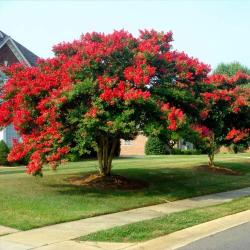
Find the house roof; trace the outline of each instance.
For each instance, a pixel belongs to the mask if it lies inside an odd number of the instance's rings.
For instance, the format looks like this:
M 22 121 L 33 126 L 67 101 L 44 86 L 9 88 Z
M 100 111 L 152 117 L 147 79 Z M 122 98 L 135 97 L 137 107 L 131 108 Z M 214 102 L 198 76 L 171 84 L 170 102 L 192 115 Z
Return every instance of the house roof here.
M 7 37 L 8 37 L 4 32 L 0 31 L 0 47 L 2 44 L 2 42 L 3 44 L 6 38 Z
M 25 59 L 31 67 L 32 66 L 36 65 L 36 62 L 39 57 L 22 45 L 16 41 L 6 34 L 4 32 L 0 31 L 0 47 L 1 47 L 6 43 L 9 41 L 12 42 L 15 47 L 17 47 L 18 50 L 17 50 L 21 55 L 21 56 L 25 58 Z

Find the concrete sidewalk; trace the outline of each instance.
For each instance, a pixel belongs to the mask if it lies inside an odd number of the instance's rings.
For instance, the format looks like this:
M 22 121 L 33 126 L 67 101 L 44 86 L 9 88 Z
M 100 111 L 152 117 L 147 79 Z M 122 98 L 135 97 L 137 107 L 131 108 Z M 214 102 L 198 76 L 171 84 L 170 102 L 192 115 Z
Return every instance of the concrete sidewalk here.
M 3 235 L 14 233 L 19 231 L 19 230 L 12 228 L 4 226 L 1 226 L 0 224 L 0 236 Z
M 37 248 L 35 249 L 39 250 L 66 250 L 70 249 L 75 250 L 135 250 L 168 250 L 181 249 L 187 245 L 195 242 L 206 237 L 211 236 L 224 231 L 231 228 L 244 224 L 250 221 L 250 210 L 242 212 L 217 219 L 204 223 L 191 227 L 178 231 L 165 236 L 158 237 L 158 238 L 141 243 L 120 243 L 98 242 L 88 242 L 66 241 Z
M 187 199 L 151 206 L 105 215 L 69 222 L 48 226 L 41 228 L 25 231 L 13 233 L 0 237 L 0 249 L 7 250 L 13 250 L 11 249 L 19 250 L 36 249 L 43 246 L 49 247 L 47 245 L 58 243 L 62 244 L 62 243 L 90 233 L 119 226 L 162 216 L 168 214 L 189 209 L 202 207 L 219 204 L 230 201 L 233 199 L 250 195 L 250 187 L 242 189 L 209 195 L 208 195 Z M 50 249 L 57 249 L 55 248 L 47 248 Z

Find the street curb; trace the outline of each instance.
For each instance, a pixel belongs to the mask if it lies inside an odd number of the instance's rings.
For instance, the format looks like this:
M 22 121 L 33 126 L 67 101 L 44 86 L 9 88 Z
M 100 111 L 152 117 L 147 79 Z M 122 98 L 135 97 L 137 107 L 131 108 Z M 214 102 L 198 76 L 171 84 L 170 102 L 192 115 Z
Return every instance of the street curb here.
M 250 209 L 239 213 L 227 216 L 207 222 L 172 233 L 168 235 L 159 237 L 142 243 L 139 243 L 131 247 L 125 248 L 127 250 L 153 250 L 151 249 L 158 250 L 172 250 L 177 249 L 198 240 L 215 234 L 236 226 L 246 223 L 250 221 Z

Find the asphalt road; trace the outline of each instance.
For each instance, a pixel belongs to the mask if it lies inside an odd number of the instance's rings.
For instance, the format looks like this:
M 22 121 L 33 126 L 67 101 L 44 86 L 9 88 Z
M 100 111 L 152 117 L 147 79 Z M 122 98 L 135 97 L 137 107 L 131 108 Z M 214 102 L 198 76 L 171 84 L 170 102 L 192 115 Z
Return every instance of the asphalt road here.
M 178 249 L 179 250 L 250 250 L 250 222 L 232 228 L 216 234 L 199 240 Z

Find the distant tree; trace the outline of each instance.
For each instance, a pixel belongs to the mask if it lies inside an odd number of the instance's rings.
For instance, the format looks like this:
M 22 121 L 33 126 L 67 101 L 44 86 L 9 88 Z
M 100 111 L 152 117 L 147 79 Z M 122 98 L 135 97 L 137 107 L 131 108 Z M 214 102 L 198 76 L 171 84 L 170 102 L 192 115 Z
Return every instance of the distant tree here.
M 227 63 L 220 63 L 215 69 L 213 73 L 216 74 L 220 74 L 225 75 L 231 77 L 237 73 L 239 71 L 243 73 L 249 74 L 250 76 L 250 68 L 247 67 L 236 61 L 235 62 Z
M 0 165 L 9 165 L 9 163 L 7 159 L 9 151 L 10 151 L 8 147 L 4 141 L 2 139 L 0 142 Z

